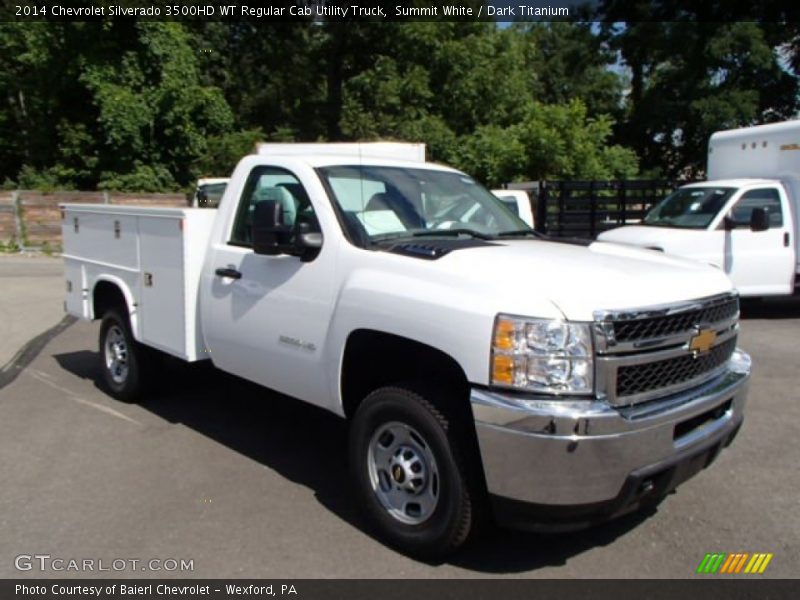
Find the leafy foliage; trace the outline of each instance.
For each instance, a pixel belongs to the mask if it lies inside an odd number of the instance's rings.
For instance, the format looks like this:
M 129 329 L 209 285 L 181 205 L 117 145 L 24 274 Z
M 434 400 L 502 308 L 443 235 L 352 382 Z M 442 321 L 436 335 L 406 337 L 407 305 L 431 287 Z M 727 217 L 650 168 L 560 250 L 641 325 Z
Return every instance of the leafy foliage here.
M 672 174 L 697 173 L 703 166 L 707 136 L 717 129 L 791 117 L 798 109 L 798 28 L 781 23 L 710 23 L 688 2 L 676 22 L 656 22 L 643 12 L 636 23 L 605 25 L 578 23 L 515 24 L 505 28 L 481 22 L 300 22 L 296 23 L 144 22 L 122 19 L 88 23 L 0 23 L 0 171 L 3 186 L 158 191 L 188 188 L 198 176 L 225 175 L 257 140 L 300 141 L 395 139 L 426 142 L 431 158 L 463 168 L 490 184 L 547 177 L 566 178 L 633 177 L 639 172 Z M 607 11 L 620 0 L 606 0 Z
M 688 10 L 682 20 L 663 23 L 644 22 L 607 28 L 606 35 L 631 72 L 631 90 L 626 114 L 619 126 L 617 139 L 637 150 L 645 170 L 673 176 L 685 175 L 695 177 L 701 175 L 705 165 L 705 151 L 709 136 L 713 131 L 793 118 L 800 107 L 797 77 L 784 57 L 791 30 L 776 23 L 734 22 L 696 22 L 697 18 L 710 16 L 701 14 L 702 4 Z

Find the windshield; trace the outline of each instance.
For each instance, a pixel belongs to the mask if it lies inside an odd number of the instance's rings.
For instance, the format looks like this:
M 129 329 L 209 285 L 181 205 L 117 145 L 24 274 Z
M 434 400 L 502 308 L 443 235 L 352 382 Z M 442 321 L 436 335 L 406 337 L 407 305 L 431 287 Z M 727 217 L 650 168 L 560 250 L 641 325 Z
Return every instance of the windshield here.
M 332 193 L 334 201 L 343 215 L 345 227 L 357 243 L 365 239 L 370 242 L 407 237 L 464 235 L 490 239 L 498 235 L 531 234 L 532 230 L 509 210 L 501 201 L 471 178 L 460 173 L 427 169 L 369 166 L 327 166 L 318 170 Z
M 198 206 L 204 208 L 217 208 L 227 186 L 227 183 L 217 183 L 213 184 L 204 184 L 199 186 L 196 193 L 197 203 Z
M 707 228 L 735 191 L 735 188 L 719 187 L 691 187 L 679 189 L 669 195 L 651 209 L 643 220 L 644 225 L 699 229 Z

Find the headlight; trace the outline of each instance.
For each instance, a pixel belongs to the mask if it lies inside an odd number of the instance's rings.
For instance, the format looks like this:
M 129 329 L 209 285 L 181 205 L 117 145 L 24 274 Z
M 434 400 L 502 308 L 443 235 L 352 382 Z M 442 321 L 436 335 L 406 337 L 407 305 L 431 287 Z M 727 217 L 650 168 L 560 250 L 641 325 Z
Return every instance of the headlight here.
M 590 324 L 551 320 L 535 319 L 498 315 L 494 326 L 491 361 L 491 384 L 545 393 L 591 394 L 593 390 L 593 350 Z

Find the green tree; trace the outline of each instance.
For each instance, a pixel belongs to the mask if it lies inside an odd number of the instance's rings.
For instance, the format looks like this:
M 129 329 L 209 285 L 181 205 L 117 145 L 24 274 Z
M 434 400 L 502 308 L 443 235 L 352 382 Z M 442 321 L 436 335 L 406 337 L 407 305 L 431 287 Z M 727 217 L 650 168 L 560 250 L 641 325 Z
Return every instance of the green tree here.
M 26 183 L 36 183 L 36 173 L 42 173 L 43 179 L 56 184 L 64 178 L 77 183 L 89 182 L 90 176 L 87 167 L 96 157 L 87 144 L 94 134 L 90 126 L 72 127 L 73 123 L 82 120 L 89 99 L 85 89 L 78 83 L 79 67 L 76 58 L 80 48 L 81 26 L 70 26 L 64 23 L 6 23 L 0 23 L 0 88 L 3 92 L 0 102 L 0 178 L 14 180 L 25 166 Z M 63 145 L 66 149 L 65 160 L 56 167 Z M 76 154 L 84 155 L 77 163 L 73 160 Z
M 426 142 L 432 159 L 475 169 L 490 181 L 596 172 L 624 172 L 633 164 L 627 151 L 602 150 L 611 121 L 605 115 L 619 105 L 619 75 L 603 70 L 610 56 L 591 28 L 581 25 L 551 24 L 498 28 L 494 23 L 330 21 L 273 24 L 196 22 L 188 23 L 148 23 L 122 19 L 96 23 L 11 24 L 0 29 L 0 82 L 8 82 L 9 92 L 0 102 L 1 176 L 37 185 L 159 190 L 187 186 L 195 176 L 225 173 L 256 139 L 291 141 L 393 139 Z M 560 122 L 561 133 L 546 123 L 548 118 Z
M 536 76 L 536 100 L 549 104 L 563 104 L 575 99 L 582 100 L 590 116 L 605 115 L 617 117 L 622 116 L 624 79 L 618 70 L 612 69 L 617 59 L 617 54 L 609 45 L 607 40 L 596 32 L 596 23 L 585 23 L 552 22 L 517 25 L 522 29 L 525 40 L 529 42 L 528 67 Z
M 314 140 L 325 132 L 325 93 L 324 80 L 325 58 L 320 49 L 320 27 L 303 22 L 289 23 L 257 23 L 248 22 L 232 23 L 200 21 L 186 25 L 192 33 L 194 46 L 198 53 L 202 85 L 220 89 L 231 108 L 236 124 L 236 129 L 262 131 L 266 138 L 284 140 Z
M 84 69 L 81 80 L 91 92 L 98 116 L 105 151 L 101 158 L 100 187 L 142 187 L 148 179 L 157 187 L 186 186 L 196 175 L 192 165 L 209 150 L 209 138 L 230 129 L 233 124 L 233 114 L 218 88 L 201 85 L 196 54 L 186 30 L 178 23 L 153 22 L 135 24 L 136 45 L 130 50 L 103 58 L 98 57 Z
M 697 176 L 703 173 L 708 137 L 716 130 L 782 120 L 795 116 L 798 106 L 798 78 L 781 64 L 780 39 L 789 40 L 774 25 L 754 22 L 713 22 L 708 20 L 713 14 L 701 14 L 702 5 L 693 12 L 688 8 L 679 21 L 665 22 L 637 22 L 605 29 L 632 73 L 628 112 L 618 130 L 618 140 L 636 149 L 646 170 L 671 175 Z
M 610 143 L 613 121 L 605 116 L 595 119 L 588 118 L 585 106 L 577 99 L 565 105 L 530 104 L 524 117 L 519 123 L 503 128 L 491 125 L 480 127 L 473 136 L 464 136 L 459 145 L 460 149 L 459 164 L 466 170 L 492 186 L 511 181 L 545 179 L 595 179 L 628 178 L 634 176 L 638 171 L 637 157 L 633 151 Z
M 427 143 L 432 158 L 460 166 L 493 185 L 507 181 L 545 177 L 596 177 L 629 176 L 637 172 L 637 160 L 632 151 L 610 144 L 613 121 L 608 115 L 591 113 L 576 91 L 572 95 L 567 84 L 556 86 L 557 74 L 553 74 L 545 86 L 542 65 L 556 61 L 566 66 L 559 71 L 567 81 L 580 72 L 586 76 L 574 88 L 595 100 L 594 110 L 619 107 L 621 95 L 618 75 L 609 73 L 607 78 L 598 74 L 609 55 L 599 56 L 580 68 L 572 51 L 592 32 L 585 28 L 542 26 L 500 29 L 491 24 L 477 23 L 467 28 L 411 23 L 386 30 L 379 46 L 372 49 L 373 63 L 344 83 L 341 131 L 349 139 L 403 139 Z M 559 49 L 552 47 L 543 58 L 536 40 L 538 28 L 548 40 L 560 29 L 570 32 L 572 42 Z M 598 100 L 601 87 L 606 93 L 607 106 Z M 537 101 L 539 95 L 553 103 Z M 593 53 L 599 41 L 589 46 Z
M 0 81 L 8 90 L 0 111 L 0 152 L 9 159 L 1 168 L 3 177 L 15 180 L 20 173 L 23 182 L 52 185 L 159 191 L 187 186 L 196 175 L 195 164 L 209 151 L 208 140 L 232 129 L 233 115 L 219 89 L 202 85 L 196 52 L 186 28 L 178 23 L 148 23 L 125 20 L 113 20 L 100 23 L 3 23 L 0 32 Z

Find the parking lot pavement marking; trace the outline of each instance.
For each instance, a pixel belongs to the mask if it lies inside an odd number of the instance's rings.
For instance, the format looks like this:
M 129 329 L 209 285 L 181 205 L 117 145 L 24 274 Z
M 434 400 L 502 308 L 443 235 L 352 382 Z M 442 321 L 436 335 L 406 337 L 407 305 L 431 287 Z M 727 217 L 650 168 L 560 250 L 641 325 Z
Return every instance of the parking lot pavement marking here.
M 26 374 L 47 385 L 62 392 L 73 401 L 90 407 L 134 424 L 142 426 L 141 422 L 110 407 L 99 404 L 86 399 L 75 393 L 53 382 L 48 375 L 35 369 L 28 369 Z

